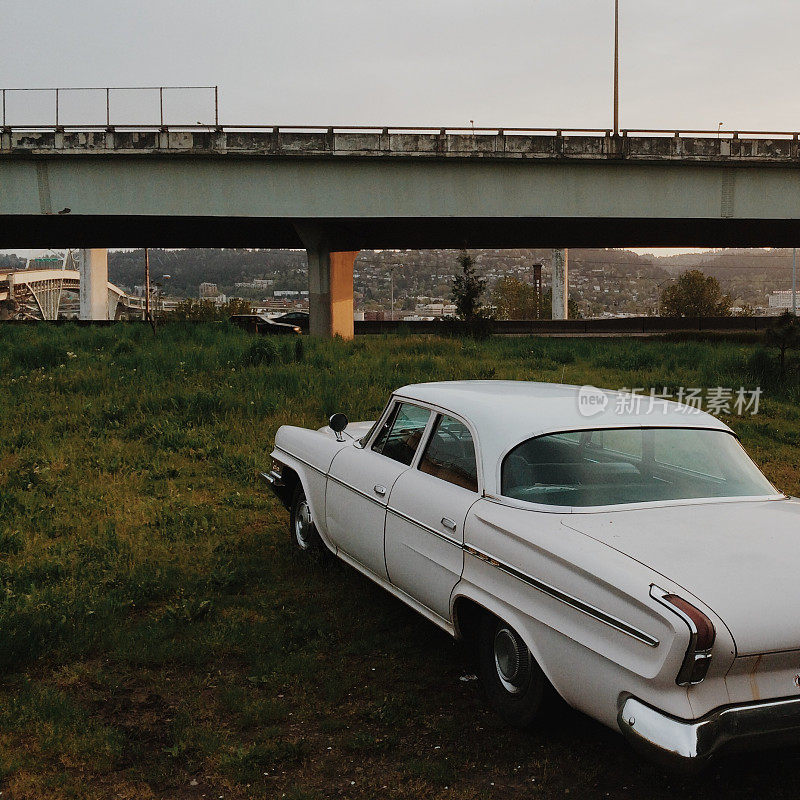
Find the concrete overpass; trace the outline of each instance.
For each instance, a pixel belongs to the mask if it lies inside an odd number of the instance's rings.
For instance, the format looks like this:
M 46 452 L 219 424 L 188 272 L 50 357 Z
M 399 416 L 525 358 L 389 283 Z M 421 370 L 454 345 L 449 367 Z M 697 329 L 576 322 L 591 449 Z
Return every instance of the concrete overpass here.
M 627 132 L 618 137 L 601 130 L 567 131 L 480 129 L 248 128 L 187 126 L 154 128 L 101 127 L 25 129 L 3 128 L 0 137 L 0 247 L 35 247 L 62 240 L 89 248 L 116 246 L 303 247 L 308 250 L 312 332 L 352 334 L 352 264 L 357 250 L 366 248 L 684 246 L 791 246 L 800 240 L 800 150 L 797 133 Z

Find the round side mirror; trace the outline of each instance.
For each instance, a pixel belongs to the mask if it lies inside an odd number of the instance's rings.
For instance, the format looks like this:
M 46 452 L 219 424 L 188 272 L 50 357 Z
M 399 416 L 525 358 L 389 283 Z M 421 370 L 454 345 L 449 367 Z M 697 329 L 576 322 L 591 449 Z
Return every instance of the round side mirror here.
M 334 413 L 329 419 L 329 427 L 338 435 L 348 426 L 348 420 L 345 414 L 341 413 Z

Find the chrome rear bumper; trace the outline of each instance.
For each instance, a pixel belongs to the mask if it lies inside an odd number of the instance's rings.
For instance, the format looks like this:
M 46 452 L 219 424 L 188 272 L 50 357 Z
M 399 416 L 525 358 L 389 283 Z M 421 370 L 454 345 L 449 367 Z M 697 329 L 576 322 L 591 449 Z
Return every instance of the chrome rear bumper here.
M 724 749 L 757 749 L 800 741 L 800 697 L 721 707 L 696 720 L 681 720 L 668 715 L 629 695 L 621 704 L 618 716 L 619 727 L 632 746 L 651 759 L 671 767 L 691 771 L 701 769 L 715 754 Z

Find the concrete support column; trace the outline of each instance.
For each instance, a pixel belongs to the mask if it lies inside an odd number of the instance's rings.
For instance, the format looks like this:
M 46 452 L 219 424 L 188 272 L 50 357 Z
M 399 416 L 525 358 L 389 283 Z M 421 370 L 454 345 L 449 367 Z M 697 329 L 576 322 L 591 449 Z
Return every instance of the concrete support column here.
M 552 319 L 568 320 L 568 249 L 555 249 L 552 256 Z
M 352 339 L 354 335 L 353 306 L 353 267 L 358 251 L 336 252 L 329 252 L 325 247 L 307 248 L 309 271 L 309 294 L 310 334 L 325 337 L 340 336 L 345 339 Z
M 332 335 L 349 340 L 354 338 L 354 263 L 359 251 L 345 251 L 330 253 L 330 296 L 332 331 Z
M 333 333 L 332 311 L 330 299 L 331 275 L 331 266 L 330 253 L 325 246 L 307 247 L 309 290 L 309 331 L 310 335 L 325 337 L 331 337 Z
M 307 252 L 309 272 L 309 334 L 328 338 L 338 335 L 345 339 L 352 339 L 354 334 L 353 309 L 353 267 L 358 251 L 331 251 L 329 233 L 323 226 L 297 222 L 295 228 Z
M 79 316 L 80 320 L 109 320 L 107 249 L 100 248 L 80 250 L 78 262 L 80 281 L 79 297 L 80 301 Z

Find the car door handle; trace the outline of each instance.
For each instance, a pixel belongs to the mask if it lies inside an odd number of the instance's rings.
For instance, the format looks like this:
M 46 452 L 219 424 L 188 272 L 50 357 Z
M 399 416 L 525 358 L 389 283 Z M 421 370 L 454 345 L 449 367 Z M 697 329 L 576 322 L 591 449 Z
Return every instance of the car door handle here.
M 378 495 L 382 497 L 386 495 L 387 490 L 385 486 L 378 484 L 374 485 L 374 492 Z
M 441 522 L 442 526 L 449 530 L 453 532 L 455 531 L 457 526 L 455 521 L 446 517 L 442 517 Z

